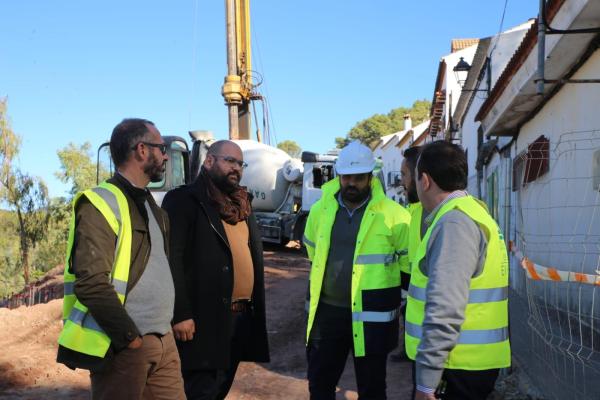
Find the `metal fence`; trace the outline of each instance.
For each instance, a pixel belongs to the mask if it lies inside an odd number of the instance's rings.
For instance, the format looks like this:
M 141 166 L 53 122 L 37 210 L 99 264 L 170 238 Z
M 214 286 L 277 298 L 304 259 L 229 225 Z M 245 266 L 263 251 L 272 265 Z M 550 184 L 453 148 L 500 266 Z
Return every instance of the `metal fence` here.
M 55 285 L 53 286 L 39 288 L 31 286 L 16 294 L 0 299 L 0 307 L 12 309 L 24 306 L 31 306 L 42 303 L 46 303 L 54 299 L 62 298 L 64 293 L 63 285 Z
M 595 298 L 600 286 L 600 131 L 567 132 L 541 146 L 533 141 L 525 151 L 509 162 L 498 164 L 500 202 L 499 220 L 512 238 L 510 295 L 509 299 L 512 349 L 515 360 L 547 399 L 600 399 L 600 309 Z

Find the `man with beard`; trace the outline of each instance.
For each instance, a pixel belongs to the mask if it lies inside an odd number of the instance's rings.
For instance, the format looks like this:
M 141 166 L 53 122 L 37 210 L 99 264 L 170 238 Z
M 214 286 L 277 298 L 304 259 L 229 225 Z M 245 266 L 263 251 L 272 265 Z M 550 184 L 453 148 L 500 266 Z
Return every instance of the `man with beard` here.
M 414 171 L 418 157 L 420 153 L 420 146 L 410 147 L 404 151 L 401 166 L 401 178 L 408 202 L 408 210 L 411 215 L 409 233 L 408 256 L 408 263 L 403 266 L 401 273 L 402 288 L 406 293 L 409 288 L 411 261 L 421 240 L 425 227 L 423 223 L 424 217 L 422 206 L 418 198 L 414 176 Z M 404 346 L 401 346 L 397 352 L 390 355 L 390 360 L 396 362 L 406 361 L 409 360 L 406 354 Z M 405 315 L 406 305 L 405 302 L 401 309 L 403 317 Z
M 172 190 L 165 196 L 162 206 L 169 214 L 172 228 L 171 243 L 171 262 L 176 290 L 174 330 L 181 359 L 185 390 L 188 399 L 223 399 L 228 393 L 240 361 L 268 362 L 269 358 L 265 319 L 264 280 L 261 235 L 251 208 L 251 200 L 245 188 L 239 185 L 245 164 L 241 149 L 233 141 L 221 140 L 210 146 L 199 176 L 192 184 Z
M 125 119 L 114 128 L 110 142 L 111 155 L 117 170 L 114 176 L 96 187 L 77 194 L 73 201 L 73 212 L 67 250 L 67 262 L 64 275 L 63 329 L 59 338 L 58 361 L 72 368 L 90 369 L 92 399 L 185 399 L 180 368 L 180 361 L 171 328 L 175 292 L 168 260 L 168 216 L 157 205 L 145 186 L 151 181 L 160 181 L 164 175 L 167 148 L 153 122 L 141 119 Z
M 311 208 L 303 240 L 312 263 L 309 287 L 307 337 L 308 374 L 310 399 L 335 399 L 336 386 L 343 371 L 348 353 L 352 350 L 359 398 L 364 399 L 386 399 L 386 356 L 398 343 L 398 318 L 401 299 L 400 273 L 402 265 L 407 263 L 408 232 L 410 215 L 403 207 L 385 196 L 381 183 L 372 174 L 376 162 L 369 148 L 359 142 L 352 142 L 341 151 L 335 166 L 338 177 L 324 185 L 322 198 Z

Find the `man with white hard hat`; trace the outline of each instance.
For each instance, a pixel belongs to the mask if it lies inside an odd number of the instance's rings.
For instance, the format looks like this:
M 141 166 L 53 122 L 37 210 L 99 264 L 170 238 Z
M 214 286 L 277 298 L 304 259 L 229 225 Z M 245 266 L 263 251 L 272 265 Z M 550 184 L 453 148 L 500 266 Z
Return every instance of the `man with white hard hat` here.
M 400 267 L 407 262 L 408 233 L 410 220 L 408 211 L 385 196 L 381 183 L 372 174 L 376 161 L 370 149 L 356 140 L 341 150 L 335 168 L 338 177 L 324 185 L 321 199 L 311 207 L 304 236 L 304 242 L 312 264 L 309 287 L 307 337 L 308 381 L 311 400 L 334 399 L 337 384 L 344 368 L 348 353 L 352 349 L 359 399 L 386 399 L 386 362 L 388 353 L 398 345 L 398 318 L 401 299 Z

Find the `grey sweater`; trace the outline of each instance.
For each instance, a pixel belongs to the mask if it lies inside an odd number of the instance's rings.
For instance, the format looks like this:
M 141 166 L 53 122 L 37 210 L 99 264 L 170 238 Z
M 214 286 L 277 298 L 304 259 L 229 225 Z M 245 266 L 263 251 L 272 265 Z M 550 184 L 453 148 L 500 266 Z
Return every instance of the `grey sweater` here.
M 434 389 L 440 381 L 448 354 L 456 345 L 465 316 L 465 310 L 468 302 L 470 279 L 477 276 L 483 271 L 487 246 L 487 240 L 481 228 L 465 214 L 457 210 L 452 210 L 441 217 L 433 229 L 427 245 L 427 257 L 421 260 L 418 268 L 429 278 L 426 294 L 425 314 L 422 338 L 416 356 L 416 382 L 418 387 Z M 452 198 L 463 197 L 466 193 L 454 192 Z M 432 220 L 439 207 L 430 215 Z
M 173 316 L 175 291 L 170 268 L 164 249 L 162 233 L 147 202 L 145 204 L 148 215 L 148 228 L 150 233 L 151 243 L 150 255 L 145 269 L 139 280 L 129 293 L 125 303 L 125 309 L 142 335 L 150 333 L 167 334 L 171 329 L 171 321 Z

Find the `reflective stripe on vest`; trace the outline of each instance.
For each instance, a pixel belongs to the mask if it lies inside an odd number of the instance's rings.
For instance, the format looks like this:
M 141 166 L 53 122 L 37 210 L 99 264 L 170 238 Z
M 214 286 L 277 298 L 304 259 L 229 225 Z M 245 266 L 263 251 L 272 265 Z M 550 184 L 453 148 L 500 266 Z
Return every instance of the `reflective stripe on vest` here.
M 304 235 L 303 238 L 303 243 L 306 245 L 310 246 L 314 248 L 315 247 L 315 243 L 310 240 L 305 236 L 307 235 Z
M 457 344 L 489 344 L 502 342 L 507 340 L 509 336 L 508 327 L 504 327 L 502 328 L 483 330 L 461 330 L 458 339 Z M 406 334 L 419 339 L 422 339 L 422 326 L 408 322 L 405 325 Z
M 127 287 L 127 282 L 117 279 L 113 278 L 112 283 L 114 287 L 117 294 L 124 296 L 126 295 Z M 74 282 L 65 282 L 64 285 L 64 294 L 65 296 L 74 294 Z
M 494 302 L 506 300 L 508 299 L 508 287 L 499 287 L 501 288 L 481 289 L 471 289 L 469 292 L 468 304 Z M 426 288 L 421 288 L 411 285 L 409 287 L 409 295 L 414 298 L 421 301 L 426 301 Z
M 75 217 L 75 207 L 81 196 L 85 196 L 96 209 L 101 213 L 116 236 L 116 243 L 113 263 L 110 280 L 121 303 L 125 302 L 131 257 L 132 233 L 128 202 L 121 190 L 115 186 L 104 181 L 97 187 L 77 194 L 73 201 L 72 215 L 67 250 L 67 266 L 71 266 L 70 259 L 74 243 Z M 63 346 L 78 352 L 99 357 L 104 357 L 110 344 L 110 339 L 101 328 L 85 306 L 78 301 L 74 293 L 74 287 L 75 275 L 70 272 L 70 268 L 66 267 L 64 274 L 64 287 L 63 316 L 64 326 L 59 338 L 59 343 Z
M 74 293 L 74 282 L 65 282 L 64 285 L 64 295 L 66 296 L 75 294 Z
M 397 260 L 397 256 L 394 252 L 390 254 L 369 254 L 361 255 L 357 256 L 355 260 L 355 264 L 369 265 L 372 264 L 391 264 Z
M 69 317 L 69 321 L 82 326 L 89 329 L 104 333 L 103 329 L 99 326 L 93 317 L 90 313 L 84 312 L 74 307 Z
M 371 311 L 353 312 L 352 317 L 353 321 L 358 322 L 358 321 L 367 322 L 388 322 L 392 321 L 396 319 L 398 315 L 398 309 L 393 309 L 395 310 L 382 312 L 376 311 Z

